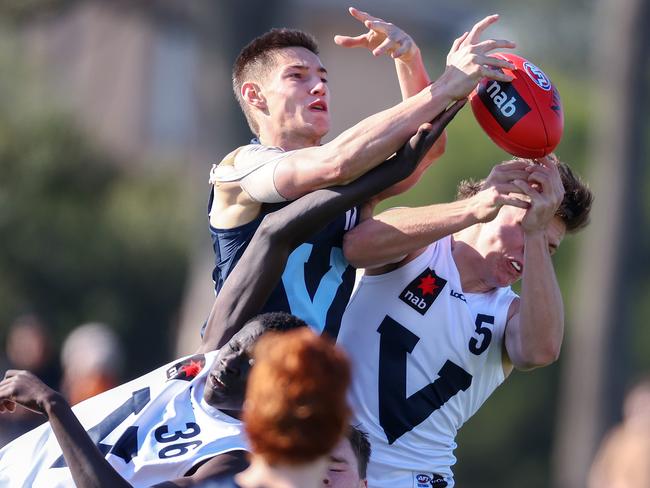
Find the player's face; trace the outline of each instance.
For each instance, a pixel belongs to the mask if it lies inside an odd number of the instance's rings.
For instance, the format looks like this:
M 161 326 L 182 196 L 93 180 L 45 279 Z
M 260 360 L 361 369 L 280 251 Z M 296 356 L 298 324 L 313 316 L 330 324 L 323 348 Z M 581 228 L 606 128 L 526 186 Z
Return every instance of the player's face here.
M 345 436 L 337 445 L 331 453 L 328 467 L 325 478 L 323 480 L 323 486 L 330 488 L 363 488 L 367 487 L 367 482 L 360 479 L 358 472 L 358 461 L 353 451 L 349 440 Z
M 207 377 L 204 395 L 206 402 L 216 408 L 226 410 L 240 410 L 244 399 L 247 381 L 253 361 L 251 355 L 254 344 L 264 331 L 263 326 L 256 321 L 252 321 L 247 324 L 224 345 L 218 352 L 211 370 Z
M 525 214 L 525 209 L 508 206 L 504 206 L 494 220 L 484 225 L 476 250 L 483 256 L 486 267 L 484 275 L 484 282 L 491 287 L 500 287 L 512 285 L 521 278 L 525 266 L 524 255 L 524 234 L 521 224 Z M 547 227 L 546 234 L 550 253 L 553 254 L 559 246 L 565 234 L 566 228 L 560 218 L 554 217 Z
M 265 79 L 262 90 L 267 105 L 269 122 L 265 126 L 271 140 L 288 141 L 290 150 L 306 145 L 317 145 L 330 128 L 330 95 L 327 83 L 327 72 L 316 55 L 304 48 L 293 47 L 280 50 L 277 55 L 277 62 L 274 68 Z

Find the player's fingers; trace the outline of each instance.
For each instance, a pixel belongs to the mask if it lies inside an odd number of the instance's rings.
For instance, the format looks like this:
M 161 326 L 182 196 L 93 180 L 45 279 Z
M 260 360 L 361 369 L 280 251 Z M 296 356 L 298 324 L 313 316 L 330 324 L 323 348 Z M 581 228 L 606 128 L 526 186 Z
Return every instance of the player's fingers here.
M 364 22 L 367 20 L 376 21 L 380 21 L 381 19 L 373 16 L 369 14 L 368 13 L 357 9 L 353 7 L 349 7 L 349 12 L 353 17 L 362 22 Z
M 461 36 L 454 40 L 451 49 L 452 52 L 457 50 L 462 42 L 466 39 L 469 33 L 470 32 L 466 32 L 461 35 Z
M 348 48 L 364 47 L 368 47 L 368 38 L 367 34 L 363 34 L 358 36 L 351 36 L 337 35 L 334 37 L 334 41 L 337 45 Z
M 487 66 L 480 66 L 479 71 L 482 77 L 504 82 L 511 82 L 514 78 L 514 76 L 509 75 L 499 70 L 491 68 Z
M 527 181 L 523 180 L 513 180 L 513 184 L 519 188 L 520 192 L 524 194 L 530 198 L 531 202 L 539 201 L 541 197 L 540 192 L 536 189 L 531 186 Z
M 514 185 L 514 183 L 510 182 L 505 182 L 503 183 L 499 183 L 494 185 L 494 187 L 499 194 L 506 195 L 515 193 L 523 195 L 521 191 L 518 186 Z
M 493 68 L 504 68 L 514 70 L 516 66 L 510 61 L 493 56 L 481 55 L 477 55 L 476 60 L 477 63 L 482 65 L 489 66 Z
M 517 47 L 514 42 L 507 40 L 502 40 L 490 39 L 481 42 L 476 45 L 476 52 L 485 53 L 492 50 L 497 49 L 509 49 Z
M 521 198 L 516 196 L 512 195 L 505 195 L 501 197 L 499 201 L 502 205 L 506 205 L 526 209 L 530 208 L 530 202 Z
M 481 34 L 487 27 L 496 22 L 499 18 L 499 14 L 495 14 L 486 17 L 475 24 L 469 32 L 465 43 L 469 42 L 470 43 L 475 44 Z
M 394 50 L 391 54 L 393 58 L 399 58 L 403 56 L 408 52 L 410 51 L 413 45 L 413 41 L 409 39 L 408 38 L 405 42 L 401 43 L 401 45 L 398 49 Z
M 372 51 L 373 56 L 379 56 L 387 52 L 388 51 L 393 51 L 394 48 L 396 43 L 391 39 L 390 38 L 386 38 L 379 46 Z
M 387 35 L 390 33 L 390 26 L 387 22 L 377 20 L 373 21 L 372 20 L 368 20 L 363 23 L 368 29 Z

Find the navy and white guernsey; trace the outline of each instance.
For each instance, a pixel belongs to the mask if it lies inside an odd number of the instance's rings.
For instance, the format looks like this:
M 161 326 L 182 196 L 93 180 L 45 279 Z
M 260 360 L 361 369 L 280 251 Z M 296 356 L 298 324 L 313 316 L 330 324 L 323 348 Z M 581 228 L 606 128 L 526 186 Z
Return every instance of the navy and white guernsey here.
M 294 250 L 290 255 L 281 280 L 260 312 L 286 311 L 299 317 L 320 333 L 325 332 L 333 338 L 337 337 L 343 313 L 353 289 L 355 277 L 355 270 L 343 256 L 342 246 L 344 233 L 356 225 L 359 219 L 359 210 L 355 207 L 331 222 L 320 232 Z M 237 263 L 265 215 L 280 208 L 288 203 L 280 204 L 264 204 L 259 216 L 251 222 L 232 229 L 219 229 L 209 226 L 215 253 L 215 267 L 213 273 L 216 294 L 221 288 L 225 280 Z

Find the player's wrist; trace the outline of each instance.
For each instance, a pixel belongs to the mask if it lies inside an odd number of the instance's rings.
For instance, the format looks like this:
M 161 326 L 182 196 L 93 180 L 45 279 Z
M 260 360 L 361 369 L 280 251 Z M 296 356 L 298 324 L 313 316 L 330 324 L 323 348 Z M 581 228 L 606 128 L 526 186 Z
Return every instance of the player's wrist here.
M 49 418 L 56 415 L 61 412 L 62 409 L 70 407 L 68 403 L 63 396 L 58 391 L 50 390 L 41 394 L 41 398 L 37 402 L 42 412 Z

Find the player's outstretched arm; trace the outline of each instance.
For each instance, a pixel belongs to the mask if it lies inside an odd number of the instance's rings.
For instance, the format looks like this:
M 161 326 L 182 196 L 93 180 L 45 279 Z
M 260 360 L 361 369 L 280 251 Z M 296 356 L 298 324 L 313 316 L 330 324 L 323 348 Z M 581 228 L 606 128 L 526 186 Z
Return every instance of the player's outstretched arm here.
M 552 240 L 557 238 L 556 233 L 546 232 L 564 196 L 564 188 L 556 163 L 549 157 L 537 160 L 539 164 L 531 165 L 527 169 L 530 173 L 527 181 L 517 181 L 517 187 L 530 198 L 530 206 L 521 223 L 524 234 L 524 260 L 522 273 L 521 292 L 517 313 L 508 320 L 505 333 L 505 347 L 507 356 L 504 366 L 508 370 L 509 363 L 519 369 L 530 369 L 547 365 L 555 361 L 559 357 L 564 331 L 564 310 L 562 298 L 551 258 L 552 252 L 559 243 Z
M 524 169 L 529 165 L 521 160 L 495 166 L 486 180 L 484 189 L 470 198 L 453 202 L 412 208 L 404 207 L 390 209 L 364 221 L 359 225 L 345 234 L 343 250 L 346 258 L 354 267 L 374 269 L 376 274 L 384 272 L 383 266 L 397 263 L 408 257 L 412 257 L 433 242 L 477 223 L 493 220 L 503 205 L 508 205 L 524 208 L 528 207 L 524 194 L 513 182 L 527 179 L 528 174 Z
M 354 36 L 337 35 L 334 39 L 337 45 L 348 48 L 365 48 L 371 51 L 374 56 L 390 55 L 394 60 L 397 76 L 403 100 L 415 95 L 432 83 L 423 62 L 420 50 L 411 36 L 396 25 L 357 9 L 350 6 L 349 11 L 352 16 L 359 21 L 369 30 L 365 34 Z M 436 160 L 441 157 L 445 150 L 447 135 L 444 131 L 422 160 L 419 166 L 413 174 L 389 188 L 375 199 L 374 204 L 392 196 L 403 193 L 415 185 L 419 180 L 423 172 Z
M 423 156 L 434 143 L 466 101 L 462 100 L 456 103 L 433 120 L 431 124 L 426 124 L 389 160 L 349 185 L 319 190 L 304 196 L 280 210 L 266 216 L 236 267 L 226 281 L 215 301 L 209 317 L 200 352 L 204 352 L 218 348 L 240 329 L 248 319 L 255 315 L 266 301 L 283 272 L 289 253 L 297 246 L 329 223 L 333 218 L 376 194 L 410 174 Z
M 8 370 L 0 384 L 0 412 L 13 412 L 18 404 L 30 410 L 47 416 L 53 431 L 58 441 L 77 487 L 81 488 L 92 487 L 127 487 L 131 486 L 117 473 L 100 452 L 72 411 L 69 405 L 62 395 L 48 387 L 34 375 L 26 371 Z
M 349 11 L 350 15 L 359 21 L 369 30 L 365 33 L 357 36 L 336 35 L 334 39 L 335 43 L 345 48 L 365 48 L 370 50 L 374 56 L 388 55 L 394 59 L 400 87 L 402 98 L 406 99 L 422 90 L 431 82 L 423 62 L 420 50 L 411 36 L 394 24 L 350 6 Z
M 453 102 L 467 97 L 481 79 L 485 77 L 505 82 L 512 81 L 512 77 L 497 68 L 514 68 L 510 62 L 488 55 L 491 50 L 514 47 L 514 42 L 491 39 L 482 41 L 481 37 L 486 28 L 497 20 L 499 16 L 490 16 L 476 23 L 470 32 L 455 41 L 447 58 L 447 67 L 441 77 L 414 95 L 392 107 L 367 117 L 329 142 L 320 146 L 299 149 L 286 154 L 275 169 L 274 184 L 281 195 L 290 200 L 320 188 L 349 183 L 379 164 L 398 149 L 402 143 L 416 131 L 420 125 L 434 118 Z

